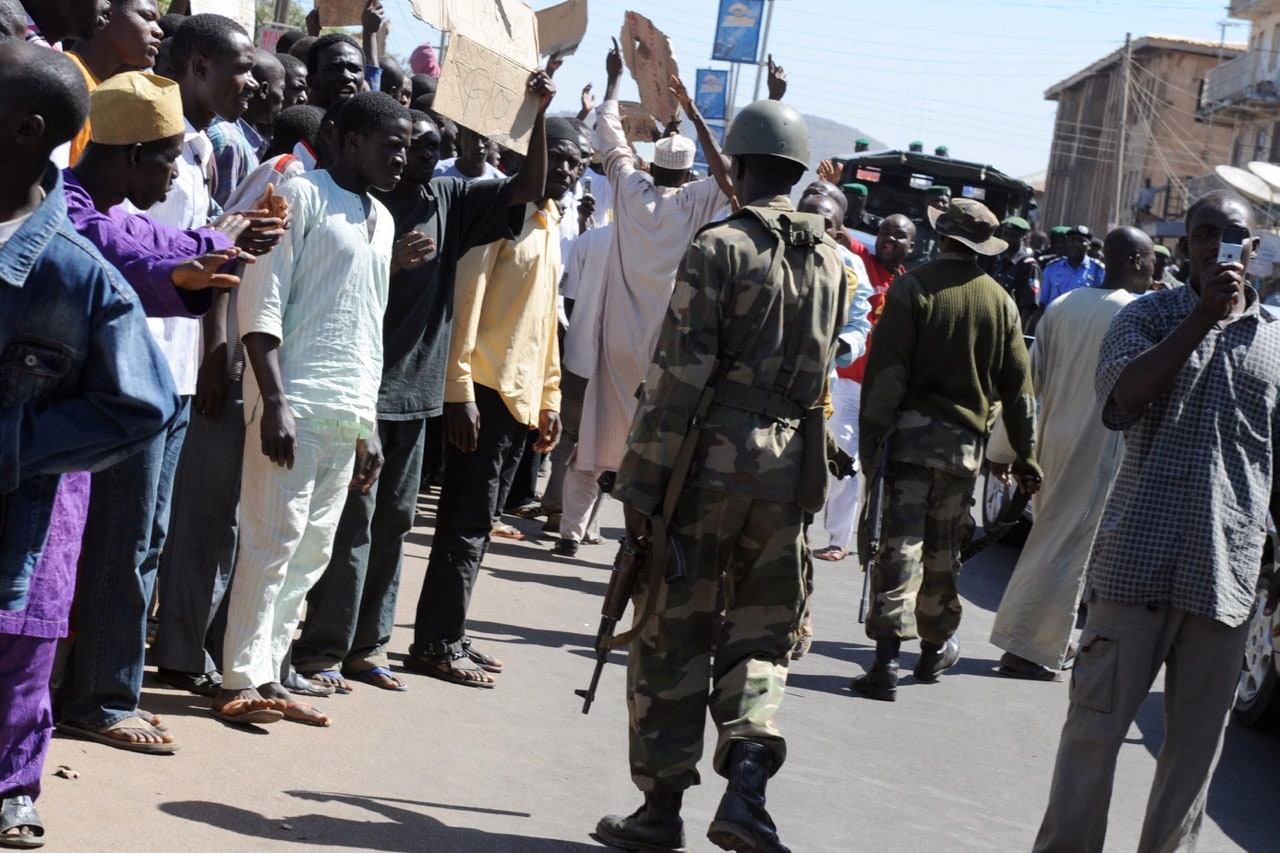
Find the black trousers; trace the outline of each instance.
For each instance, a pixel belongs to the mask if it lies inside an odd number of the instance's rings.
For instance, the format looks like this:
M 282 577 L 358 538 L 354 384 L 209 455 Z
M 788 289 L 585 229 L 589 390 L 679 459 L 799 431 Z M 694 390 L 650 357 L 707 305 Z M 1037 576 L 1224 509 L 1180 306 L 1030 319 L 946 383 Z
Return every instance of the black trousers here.
M 497 391 L 476 384 L 474 398 L 481 418 L 477 450 L 465 453 L 449 443 L 446 447 L 444 478 L 432 547 L 416 612 L 414 641 L 410 654 L 438 654 L 451 649 L 457 650 L 465 634 L 466 615 L 478 571 L 489 543 L 493 520 L 504 502 L 521 459 L 529 429 L 513 417 Z

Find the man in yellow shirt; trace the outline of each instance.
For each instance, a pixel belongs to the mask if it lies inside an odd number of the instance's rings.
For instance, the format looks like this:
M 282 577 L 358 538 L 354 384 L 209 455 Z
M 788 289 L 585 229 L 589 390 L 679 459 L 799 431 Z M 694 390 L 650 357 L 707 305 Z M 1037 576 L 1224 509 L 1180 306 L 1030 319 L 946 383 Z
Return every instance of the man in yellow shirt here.
M 504 502 L 524 450 L 528 429 L 538 430 L 535 452 L 549 452 L 559 440 L 560 375 L 557 330 L 557 287 L 562 271 L 559 224 L 563 212 L 558 205 L 579 173 L 582 155 L 576 127 L 563 118 L 546 119 L 544 135 L 536 124 L 529 152 L 547 154 L 545 197 L 527 207 L 523 227 L 516 237 L 471 250 L 458 265 L 453 328 L 444 398 L 447 438 L 445 471 L 432 550 L 417 607 L 415 637 L 405 664 L 412 671 L 467 686 L 492 687 L 503 663 L 472 647 L 465 631 L 466 614 L 478 570 L 488 545 L 493 517 Z

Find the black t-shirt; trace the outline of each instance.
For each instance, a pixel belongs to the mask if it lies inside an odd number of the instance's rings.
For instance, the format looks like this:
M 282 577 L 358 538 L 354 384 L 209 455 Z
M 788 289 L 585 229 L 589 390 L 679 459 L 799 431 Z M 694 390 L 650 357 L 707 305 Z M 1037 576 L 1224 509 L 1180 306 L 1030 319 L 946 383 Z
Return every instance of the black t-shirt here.
M 458 259 L 471 248 L 501 239 L 514 239 L 523 226 L 524 206 L 510 208 L 511 180 L 483 180 L 466 182 L 452 177 L 434 178 L 416 193 L 376 193 L 394 218 L 396 238 L 416 229 L 435 240 L 436 252 L 418 268 L 392 274 L 384 323 L 383 377 L 376 409 L 381 420 L 412 420 L 436 416 L 442 412 L 444 385 L 451 332 L 455 276 Z

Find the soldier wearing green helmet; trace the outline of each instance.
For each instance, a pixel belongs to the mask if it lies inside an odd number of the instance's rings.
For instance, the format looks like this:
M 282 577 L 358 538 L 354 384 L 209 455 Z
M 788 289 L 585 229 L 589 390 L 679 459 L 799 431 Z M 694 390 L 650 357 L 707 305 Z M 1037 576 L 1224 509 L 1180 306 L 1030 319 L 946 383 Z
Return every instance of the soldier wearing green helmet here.
M 733 157 L 736 197 L 747 204 L 737 213 L 700 231 L 681 264 L 612 494 L 625 504 L 628 541 L 639 551 L 649 550 L 634 591 L 636 629 L 630 643 L 627 683 L 631 773 L 646 802 L 630 816 L 607 815 L 597 826 L 598 837 L 621 850 L 683 849 L 682 793 L 696 783 L 708 709 L 718 729 L 713 766 L 729 783 L 707 837 L 725 850 L 787 851 L 765 807 L 765 785 L 786 758 L 785 741 L 772 719 L 785 691 L 787 667 L 805 604 L 803 523 L 805 512 L 820 508 L 825 497 L 825 415 L 820 403 L 847 307 L 844 269 L 821 216 L 796 212 L 788 195 L 807 169 L 810 155 L 807 126 L 795 110 L 776 101 L 760 101 L 741 109 L 729 128 L 723 151 Z

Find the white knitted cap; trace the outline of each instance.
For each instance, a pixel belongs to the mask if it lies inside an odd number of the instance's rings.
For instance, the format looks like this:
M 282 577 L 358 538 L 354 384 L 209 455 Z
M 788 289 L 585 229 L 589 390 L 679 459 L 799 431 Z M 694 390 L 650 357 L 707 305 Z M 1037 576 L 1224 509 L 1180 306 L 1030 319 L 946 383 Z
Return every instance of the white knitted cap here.
M 666 136 L 656 142 L 655 149 L 654 165 L 663 168 L 678 171 L 691 169 L 694 163 L 695 155 L 695 144 L 693 140 L 682 135 Z

